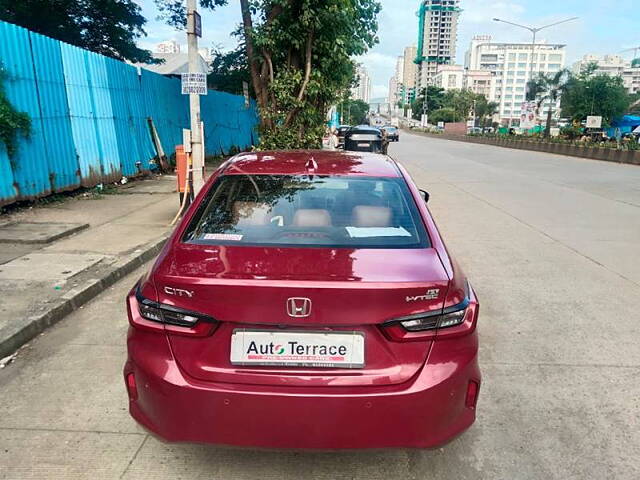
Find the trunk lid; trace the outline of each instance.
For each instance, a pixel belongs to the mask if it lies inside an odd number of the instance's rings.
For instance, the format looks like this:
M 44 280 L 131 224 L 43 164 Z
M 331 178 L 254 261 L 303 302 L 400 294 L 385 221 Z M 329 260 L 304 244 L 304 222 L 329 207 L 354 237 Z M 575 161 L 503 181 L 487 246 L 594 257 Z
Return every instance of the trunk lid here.
M 431 345 L 431 341 L 397 342 L 388 340 L 379 326 L 384 322 L 398 317 L 442 308 L 449 279 L 434 249 L 374 249 L 280 248 L 211 246 L 178 244 L 164 257 L 154 271 L 153 279 L 160 302 L 208 314 L 221 322 L 211 337 L 199 338 L 168 334 L 177 363 L 189 375 L 197 379 L 220 382 L 294 386 L 385 385 L 401 383 L 411 378 L 425 362 Z M 231 336 L 233 331 L 241 328 L 300 331 L 357 331 L 365 334 L 365 367 L 356 369 L 266 366 L 238 366 L 230 363 Z M 309 315 L 301 318 L 291 317 L 287 309 L 288 299 L 295 298 L 309 298 L 311 305 Z

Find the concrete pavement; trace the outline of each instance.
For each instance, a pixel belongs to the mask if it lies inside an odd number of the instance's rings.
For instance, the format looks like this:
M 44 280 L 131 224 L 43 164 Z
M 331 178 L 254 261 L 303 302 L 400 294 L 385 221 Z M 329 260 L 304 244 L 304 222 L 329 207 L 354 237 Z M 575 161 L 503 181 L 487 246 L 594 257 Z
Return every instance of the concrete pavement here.
M 0 358 L 7 356 L 46 327 L 74 310 L 117 280 L 157 254 L 170 229 L 169 224 L 178 207 L 178 197 L 175 191 L 175 176 L 161 176 L 133 182 L 109 190 L 110 194 L 89 193 L 45 206 L 23 210 L 2 217 L 0 221 Z
M 0 371 L 0 479 L 81 478 L 253 479 L 257 478 L 382 479 L 640 479 L 640 350 L 637 346 L 640 330 L 635 314 L 640 293 L 634 244 L 640 237 L 640 168 L 636 167 L 404 135 L 389 151 L 409 168 L 417 183 L 431 193 L 430 207 L 451 251 L 464 267 L 480 298 L 481 367 L 484 375 L 476 425 L 444 448 L 431 451 L 401 450 L 366 452 L 277 452 L 242 450 L 196 445 L 166 445 L 147 435 L 129 418 L 121 371 L 125 356 L 126 321 L 123 297 L 142 270 L 135 272 L 43 334 L 22 351 L 14 363 Z

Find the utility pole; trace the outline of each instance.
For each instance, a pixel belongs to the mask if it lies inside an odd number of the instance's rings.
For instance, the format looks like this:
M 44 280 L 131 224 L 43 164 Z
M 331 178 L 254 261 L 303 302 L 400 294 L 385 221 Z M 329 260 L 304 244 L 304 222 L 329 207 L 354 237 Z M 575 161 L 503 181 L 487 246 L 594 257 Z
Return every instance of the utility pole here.
M 196 195 L 204 184 L 204 151 L 202 137 L 200 109 L 200 96 L 196 93 L 189 93 L 190 115 L 191 137 L 191 151 L 193 170 L 193 194 Z M 200 66 L 198 48 L 198 36 L 201 28 L 199 15 L 197 12 L 197 0 L 187 0 L 187 30 L 188 52 L 188 63 L 189 73 L 207 73 L 200 71 Z

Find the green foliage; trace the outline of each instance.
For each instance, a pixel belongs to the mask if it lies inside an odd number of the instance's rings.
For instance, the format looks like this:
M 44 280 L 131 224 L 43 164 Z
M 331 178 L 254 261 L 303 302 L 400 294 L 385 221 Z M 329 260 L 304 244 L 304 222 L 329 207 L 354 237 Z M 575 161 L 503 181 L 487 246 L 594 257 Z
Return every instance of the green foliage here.
M 484 95 L 478 95 L 474 108 L 475 116 L 478 121 L 480 126 L 484 128 L 493 115 L 497 112 L 499 107 L 499 103 L 493 102 L 488 101 Z
M 160 12 L 160 19 L 164 20 L 173 27 L 183 29 L 186 25 L 186 17 L 185 0 L 154 0 L 154 1 Z M 200 0 L 199 3 L 201 8 L 211 9 L 212 10 L 219 6 L 227 5 L 228 0 Z
M 213 60 L 210 65 L 211 69 L 207 78 L 208 86 L 213 89 L 239 95 L 243 95 L 243 82 L 247 82 L 250 87 L 250 94 L 252 94 L 251 80 L 247 62 L 246 51 L 244 46 L 239 46 L 234 50 L 224 53 L 217 49 L 213 51 Z
M 564 127 L 563 126 L 560 130 L 560 135 L 569 139 L 573 139 L 581 137 L 583 134 L 584 129 L 583 128 L 572 125 Z
M 113 58 L 135 62 L 156 63 L 149 51 L 136 47 L 136 40 L 146 34 L 143 28 L 147 20 L 142 16 L 140 6 L 132 0 L 0 0 L 0 19 L 42 34 Z
M 11 159 L 15 153 L 17 148 L 17 136 L 19 132 L 25 136 L 29 137 L 31 130 L 31 120 L 27 113 L 17 111 L 9 101 L 6 95 L 4 84 L 8 77 L 8 74 L 0 62 L 0 140 L 5 145 L 7 153 Z
M 436 86 L 428 86 L 426 91 L 427 95 L 427 114 L 443 107 L 444 99 L 444 89 Z M 423 88 L 416 99 L 411 103 L 412 115 L 415 120 L 420 120 L 423 113 L 425 97 L 425 89 Z
M 571 78 L 566 86 L 564 95 L 562 97 L 562 115 L 571 118 L 576 121 L 582 121 L 589 115 L 603 116 L 603 126 L 609 126 L 612 120 L 626 113 L 630 106 L 632 99 L 625 88 L 621 77 L 614 77 L 604 74 L 592 76 L 582 75 Z
M 346 99 L 348 100 L 343 101 L 338 104 L 338 113 L 342 119 L 342 123 L 344 124 L 353 126 L 362 124 L 365 122 L 369 109 L 369 104 L 361 100 Z
M 352 57 L 362 55 L 377 42 L 377 16 L 382 7 L 374 0 L 240 0 L 240 8 L 243 15 L 242 46 L 245 50 L 247 69 L 259 109 L 261 148 L 303 148 L 320 145 L 326 112 L 352 84 L 354 69 Z M 242 57 L 238 56 L 234 59 L 221 59 L 215 69 L 215 76 L 210 81 L 224 84 L 223 80 L 239 80 L 244 72 L 235 61 Z M 166 20 L 173 25 L 184 25 L 184 6 L 182 0 L 156 0 Z M 227 0 L 201 0 L 200 6 L 211 9 L 226 4 Z
M 460 122 L 468 119 L 474 107 L 475 102 L 479 100 L 479 95 L 469 90 L 454 90 L 446 91 L 443 104 L 445 108 L 448 108 L 454 111 L 454 122 Z
M 476 117 L 482 120 L 486 117 L 494 113 L 498 105 L 493 102 L 488 102 L 484 95 L 477 94 L 470 90 L 464 90 L 452 89 L 445 92 L 442 88 L 434 86 L 429 86 L 427 90 L 427 112 L 429 115 L 429 123 L 434 124 L 440 121 L 449 122 L 459 122 L 467 120 L 474 111 L 476 112 Z M 418 98 L 412 102 L 413 119 L 419 120 L 423 112 L 424 98 L 425 89 L 422 89 Z
M 443 122 L 447 123 L 454 122 L 458 121 L 458 116 L 455 110 L 451 108 L 443 108 L 433 111 L 429 116 L 429 123 L 433 124 L 437 124 L 439 122 Z
M 536 101 L 538 111 L 545 102 L 551 102 L 554 106 L 562 96 L 566 94 L 574 78 L 568 69 L 562 69 L 555 73 L 539 73 L 537 77 L 528 82 L 527 95 L 527 99 L 531 101 Z M 553 113 L 551 107 L 547 111 L 547 116 L 545 132 L 545 138 L 550 136 L 551 121 Z M 587 66 L 586 72 L 590 72 L 591 68 Z

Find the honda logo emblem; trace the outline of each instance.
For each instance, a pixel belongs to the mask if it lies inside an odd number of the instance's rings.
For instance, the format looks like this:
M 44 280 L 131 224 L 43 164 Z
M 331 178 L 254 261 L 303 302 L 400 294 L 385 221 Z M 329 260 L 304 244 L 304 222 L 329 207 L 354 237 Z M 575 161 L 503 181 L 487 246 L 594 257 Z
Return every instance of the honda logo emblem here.
M 297 297 L 287 298 L 287 312 L 290 317 L 300 318 L 309 316 L 311 312 L 311 301 L 309 298 Z

